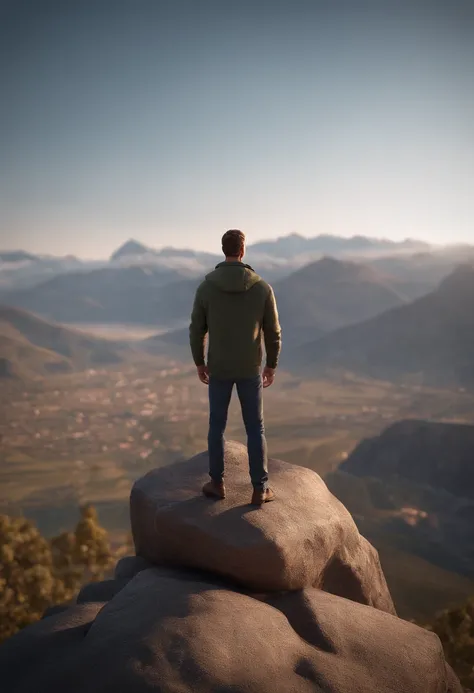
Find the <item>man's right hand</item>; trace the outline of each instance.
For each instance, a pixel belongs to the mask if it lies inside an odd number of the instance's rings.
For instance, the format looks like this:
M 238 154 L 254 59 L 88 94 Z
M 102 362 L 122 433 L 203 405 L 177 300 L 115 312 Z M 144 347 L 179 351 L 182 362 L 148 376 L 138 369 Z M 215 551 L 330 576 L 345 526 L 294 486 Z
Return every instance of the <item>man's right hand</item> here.
M 271 367 L 266 366 L 263 371 L 262 377 L 263 379 L 263 387 L 266 388 L 272 385 L 274 381 L 275 377 L 275 369 L 269 368 Z
M 197 367 L 197 371 L 198 375 L 199 378 L 202 383 L 208 385 L 209 383 L 209 370 L 207 366 L 206 365 L 202 365 Z

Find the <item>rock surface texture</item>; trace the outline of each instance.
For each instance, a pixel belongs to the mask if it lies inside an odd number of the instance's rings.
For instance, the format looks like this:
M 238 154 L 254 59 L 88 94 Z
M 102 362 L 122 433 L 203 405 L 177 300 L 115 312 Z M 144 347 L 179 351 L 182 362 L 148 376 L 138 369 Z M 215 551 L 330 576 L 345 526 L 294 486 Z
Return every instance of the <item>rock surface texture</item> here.
M 431 633 L 389 614 L 313 588 L 275 596 L 266 601 L 212 583 L 188 572 L 162 568 L 149 568 L 141 571 L 108 602 L 86 602 L 70 607 L 67 611 L 50 616 L 13 637 L 0 648 L 0 672 L 5 690 L 17 693 L 111 693 L 117 691 L 124 693 L 245 693 L 455 693 L 462 691 L 445 662 L 439 639 Z
M 83 587 L 74 606 L 51 609 L 41 621 L 19 632 L 0 647 L 0 682 L 8 693 L 184 693 L 463 693 L 460 684 L 445 661 L 438 636 L 396 617 L 375 550 L 358 533 L 349 514 L 315 473 L 272 459 L 270 469 L 278 500 L 260 509 L 250 508 L 246 453 L 240 444 L 229 444 L 226 452 L 228 499 L 216 502 L 200 497 L 200 486 L 206 479 L 207 456 L 200 455 L 183 464 L 152 472 L 134 484 L 131 500 L 132 523 L 138 556 L 121 559 L 113 579 Z
M 252 591 L 265 593 L 314 587 L 393 613 L 394 607 L 380 564 L 377 552 L 359 533 L 350 513 L 329 491 L 322 479 L 313 471 L 273 459 L 269 463 L 272 487 L 277 495 L 277 500 L 260 508 L 249 506 L 251 494 L 246 447 L 237 443 L 228 443 L 225 460 L 227 499 L 216 502 L 203 497 L 199 490 L 208 477 L 208 453 L 200 454 L 185 462 L 152 471 L 136 482 L 131 493 L 131 521 L 136 553 L 157 565 L 196 568 L 224 576 Z

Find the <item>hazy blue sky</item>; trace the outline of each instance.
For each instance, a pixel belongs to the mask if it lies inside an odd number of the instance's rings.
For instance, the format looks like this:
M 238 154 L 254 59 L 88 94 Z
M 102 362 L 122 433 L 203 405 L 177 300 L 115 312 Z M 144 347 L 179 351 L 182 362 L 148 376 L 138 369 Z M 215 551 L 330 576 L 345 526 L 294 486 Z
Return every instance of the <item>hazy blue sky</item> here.
M 253 241 L 296 231 L 305 235 L 362 233 L 399 239 L 409 236 L 439 242 L 474 241 L 474 2 L 470 0 L 250 0 L 3 0 L 0 4 L 0 247 L 104 257 L 130 236 L 157 247 L 170 244 L 215 250 L 222 232 L 228 227 L 241 227 Z

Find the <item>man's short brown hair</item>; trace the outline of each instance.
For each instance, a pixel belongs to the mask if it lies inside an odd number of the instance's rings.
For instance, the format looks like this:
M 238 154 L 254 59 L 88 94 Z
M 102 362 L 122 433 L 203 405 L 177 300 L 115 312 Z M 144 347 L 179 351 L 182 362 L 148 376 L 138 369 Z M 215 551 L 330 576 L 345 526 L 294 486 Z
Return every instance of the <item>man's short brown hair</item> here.
M 230 229 L 222 236 L 222 248 L 223 252 L 226 257 L 238 257 L 244 252 L 245 246 L 245 235 L 242 231 L 235 229 Z

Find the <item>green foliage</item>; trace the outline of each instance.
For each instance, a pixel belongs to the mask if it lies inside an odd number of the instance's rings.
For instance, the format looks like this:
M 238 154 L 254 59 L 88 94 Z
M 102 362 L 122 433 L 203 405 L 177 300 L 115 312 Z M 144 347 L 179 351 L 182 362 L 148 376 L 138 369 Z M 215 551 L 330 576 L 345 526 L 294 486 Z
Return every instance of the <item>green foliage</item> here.
M 91 506 L 86 506 L 81 509 L 81 517 L 74 532 L 65 532 L 51 540 L 51 546 L 55 571 L 56 575 L 66 584 L 71 586 L 83 583 L 85 581 L 93 581 L 102 579 L 107 571 L 111 566 L 113 560 L 106 530 L 99 525 L 96 510 Z
M 47 607 L 70 600 L 84 582 L 101 579 L 112 566 L 114 560 L 108 540 L 107 532 L 99 525 L 95 509 L 89 505 L 81 508 L 81 517 L 74 532 L 65 532 L 49 541 L 45 539 L 31 522 L 22 517 L 18 518 L 0 514 L 0 642 L 14 634 L 18 630 L 40 618 Z
M 474 598 L 471 598 L 462 606 L 456 608 L 445 610 L 438 615 L 435 620 L 428 628 L 438 635 L 443 645 L 446 657 L 460 679 L 463 685 L 470 688 L 474 688 Z
M 50 546 L 33 525 L 23 518 L 11 518 L 1 514 L 0 519 L 0 640 L 7 638 L 19 629 L 38 619 L 47 607 L 61 599 L 60 587 L 53 575 L 53 566 Z

